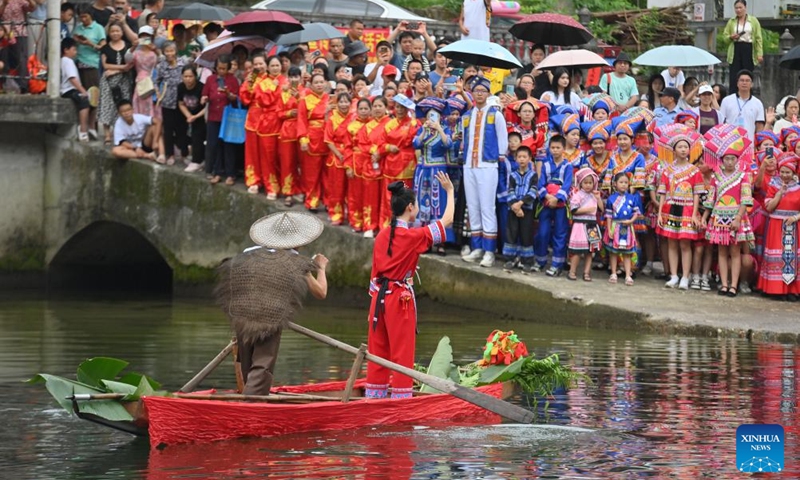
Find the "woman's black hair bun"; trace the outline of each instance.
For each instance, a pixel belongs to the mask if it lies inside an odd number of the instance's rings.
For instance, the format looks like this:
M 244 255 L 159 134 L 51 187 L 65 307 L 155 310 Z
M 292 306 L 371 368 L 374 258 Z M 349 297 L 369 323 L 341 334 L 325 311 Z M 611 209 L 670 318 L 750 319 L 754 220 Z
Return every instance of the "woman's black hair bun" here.
M 396 194 L 401 194 L 405 188 L 405 184 L 401 181 L 395 181 L 388 185 L 388 189 L 391 193 Z

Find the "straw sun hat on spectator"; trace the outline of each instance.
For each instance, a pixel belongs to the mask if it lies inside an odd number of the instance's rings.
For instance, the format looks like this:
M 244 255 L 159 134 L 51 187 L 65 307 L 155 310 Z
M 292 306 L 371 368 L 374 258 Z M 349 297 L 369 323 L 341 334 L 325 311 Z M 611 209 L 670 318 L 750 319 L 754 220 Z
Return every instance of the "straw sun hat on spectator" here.
M 250 238 L 257 244 L 266 248 L 279 249 L 294 249 L 309 244 L 321 235 L 323 228 L 322 220 L 311 214 L 302 212 L 279 212 L 260 218 L 250 227 Z

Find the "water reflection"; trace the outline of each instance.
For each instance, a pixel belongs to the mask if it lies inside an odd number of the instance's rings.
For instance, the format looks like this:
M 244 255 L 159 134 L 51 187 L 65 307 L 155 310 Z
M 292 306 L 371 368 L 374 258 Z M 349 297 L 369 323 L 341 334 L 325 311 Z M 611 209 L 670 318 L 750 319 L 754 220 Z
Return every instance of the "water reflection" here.
M 535 405 L 551 424 L 587 428 L 592 431 L 552 430 L 513 425 L 485 426 L 434 425 L 429 428 L 401 427 L 222 442 L 206 445 L 175 446 L 151 452 L 147 443 L 71 418 L 57 407 L 44 390 L 18 383 L 39 371 L 72 376 L 78 363 L 88 356 L 106 355 L 129 359 L 133 370 L 145 372 L 176 389 L 224 346 L 230 333 L 220 313 L 206 300 L 183 300 L 172 302 L 48 302 L 37 299 L 17 299 L 0 302 L 0 412 L 5 420 L 0 430 L 0 464 L 4 478 L 171 479 L 204 478 L 546 478 L 733 477 L 735 472 L 735 428 L 742 423 L 780 423 L 786 428 L 786 477 L 800 477 L 797 410 L 799 349 L 779 344 L 750 344 L 741 340 L 668 337 L 568 328 L 488 319 L 426 303 L 420 304 L 422 334 L 418 343 L 418 360 L 428 359 L 442 334 L 450 335 L 458 362 L 474 361 L 487 334 L 494 328 L 515 329 L 539 356 L 556 350 L 593 379 L 593 387 L 569 390 L 545 403 L 522 397 L 514 400 L 524 405 Z M 276 376 L 281 383 L 345 379 L 353 358 L 297 335 L 285 334 Z M 303 313 L 302 323 L 357 346 L 365 339 L 364 305 L 311 304 Z M 232 365 L 226 361 L 203 385 L 226 388 L 233 385 Z

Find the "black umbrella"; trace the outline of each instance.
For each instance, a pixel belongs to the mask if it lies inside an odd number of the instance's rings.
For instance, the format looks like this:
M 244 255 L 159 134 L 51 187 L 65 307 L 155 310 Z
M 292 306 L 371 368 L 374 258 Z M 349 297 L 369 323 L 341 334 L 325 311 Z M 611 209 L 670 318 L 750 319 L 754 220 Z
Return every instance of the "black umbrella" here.
M 227 9 L 202 3 L 188 3 L 190 4 L 177 5 L 164 8 L 157 16 L 158 19 L 188 20 L 211 21 L 225 21 L 234 17 L 233 13 Z
M 515 37 L 519 39 L 532 42 L 536 44 L 564 46 L 572 46 L 585 44 L 594 38 L 591 32 L 573 18 L 562 14 L 545 13 L 529 15 L 521 19 L 508 30 Z
M 792 70 L 800 70 L 800 45 L 793 48 L 781 57 L 778 65 L 782 68 Z

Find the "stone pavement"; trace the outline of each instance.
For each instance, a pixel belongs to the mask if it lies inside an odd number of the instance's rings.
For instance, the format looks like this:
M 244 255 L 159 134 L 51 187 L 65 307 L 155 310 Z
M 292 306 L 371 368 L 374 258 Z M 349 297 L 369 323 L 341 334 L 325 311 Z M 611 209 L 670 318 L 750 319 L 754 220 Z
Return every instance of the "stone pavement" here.
M 454 269 L 457 276 L 473 278 L 477 275 L 488 277 L 490 289 L 511 283 L 530 290 L 518 290 L 518 296 L 531 298 L 527 303 L 527 315 L 543 321 L 585 326 L 591 328 L 628 328 L 659 333 L 748 338 L 760 341 L 777 341 L 785 343 L 800 343 L 800 304 L 772 300 L 757 294 L 739 294 L 737 298 L 720 297 L 715 291 L 705 292 L 694 290 L 683 291 L 664 288 L 664 282 L 639 275 L 633 287 L 625 286 L 622 278 L 616 286 L 607 282 L 608 274 L 593 270 L 593 282 L 567 280 L 566 273 L 559 277 L 547 277 L 543 272 L 524 275 L 519 271 L 508 273 L 502 270 L 502 262 L 498 260 L 493 268 L 485 268 L 462 261 L 457 252 L 451 252 L 445 258 L 427 254 L 421 264 L 422 289 L 433 265 Z M 494 311 L 501 315 L 526 316 L 525 310 L 508 313 L 501 304 L 486 301 L 486 297 L 475 290 L 472 294 L 479 298 L 471 307 Z M 448 303 L 448 295 L 433 295 L 437 300 Z M 458 304 L 471 303 L 469 299 L 456 296 Z M 563 312 L 557 306 L 559 302 L 565 304 Z

